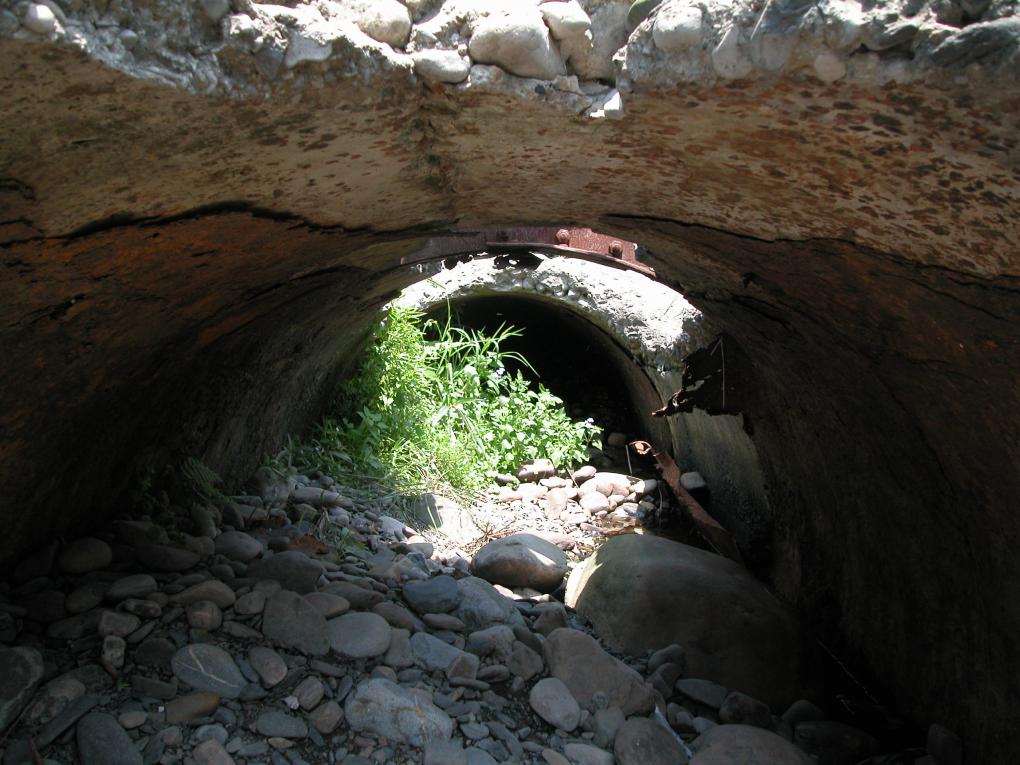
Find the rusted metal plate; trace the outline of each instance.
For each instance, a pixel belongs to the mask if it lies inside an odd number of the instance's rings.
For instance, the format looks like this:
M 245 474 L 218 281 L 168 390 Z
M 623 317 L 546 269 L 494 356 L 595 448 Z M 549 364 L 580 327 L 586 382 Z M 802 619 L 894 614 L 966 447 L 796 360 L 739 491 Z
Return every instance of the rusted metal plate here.
M 649 455 L 653 456 L 659 464 L 663 478 L 670 487 L 682 510 L 700 534 L 716 552 L 739 563 L 743 563 L 739 550 L 726 529 L 713 518 L 682 485 L 680 480 L 681 472 L 673 459 L 667 454 L 657 451 L 646 441 L 633 441 L 629 446 L 642 456 Z
M 634 271 L 655 279 L 655 270 L 637 261 L 637 248 L 635 243 L 595 232 L 587 228 L 522 227 L 509 229 L 487 229 L 476 231 L 457 232 L 430 239 L 424 248 L 414 255 L 401 259 L 404 266 L 443 260 L 450 267 L 459 262 L 466 262 L 476 257 L 489 257 L 518 252 L 536 252 L 549 256 L 573 257 L 617 268 Z

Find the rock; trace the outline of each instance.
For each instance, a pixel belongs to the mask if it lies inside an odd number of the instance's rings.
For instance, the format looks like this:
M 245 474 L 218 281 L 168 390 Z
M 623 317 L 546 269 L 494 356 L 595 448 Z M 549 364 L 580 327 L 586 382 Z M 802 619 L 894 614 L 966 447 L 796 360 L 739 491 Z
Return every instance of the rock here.
M 126 641 L 121 637 L 109 635 L 104 638 L 100 655 L 100 663 L 109 670 L 113 670 L 114 673 L 118 672 L 124 665 L 126 656 Z
M 86 691 L 85 685 L 78 679 L 66 673 L 48 682 L 36 696 L 35 700 L 25 713 L 23 720 L 31 724 L 47 723 L 66 708 L 69 704 L 84 695 Z M 8 689 L 0 680 L 0 699 L 6 700 L 13 697 L 8 694 Z M 2 706 L 4 702 L 0 702 L 0 732 L 3 727 L 3 715 Z
M 105 541 L 92 537 L 84 537 L 69 543 L 60 550 L 57 560 L 58 567 L 62 572 L 77 575 L 103 569 L 109 566 L 113 559 L 113 551 Z
M 425 747 L 423 765 L 467 765 L 467 756 L 460 743 L 448 741 L 432 741 Z
M 416 664 L 429 671 L 446 671 L 454 661 L 465 653 L 461 650 L 427 633 L 419 632 L 410 637 L 410 647 Z M 477 661 L 477 657 L 472 654 L 466 654 L 471 656 Z
M 318 656 L 325 655 L 330 649 L 330 640 L 326 620 L 321 611 L 305 598 L 295 592 L 287 590 L 279 590 L 267 600 L 262 616 L 262 633 L 271 641 L 306 654 Z
M 653 672 L 660 666 L 667 663 L 675 664 L 681 667 L 686 667 L 686 655 L 681 645 L 675 643 L 669 645 L 654 652 L 649 658 L 647 668 L 649 672 Z
M 794 726 L 800 722 L 825 719 L 825 714 L 819 707 L 809 700 L 803 699 L 799 699 L 791 704 L 783 714 L 782 719 Z
M 127 730 L 131 730 L 139 727 L 145 723 L 148 719 L 148 715 L 144 710 L 138 709 L 123 711 L 117 718 L 120 725 Z
M 199 765 L 235 765 L 235 761 L 220 742 L 214 739 L 207 739 L 193 748 L 191 754 L 195 761 Z M 206 4 L 211 0 L 203 0 Z
M 507 663 L 509 671 L 526 682 L 535 676 L 541 673 L 544 667 L 543 661 L 540 655 L 522 642 L 518 641 L 514 643 L 512 654 Z
M 563 605 L 556 601 L 550 603 L 540 604 L 534 608 L 533 613 L 538 614 L 533 624 L 534 631 L 546 636 L 556 629 L 568 626 L 567 614 Z
M 626 715 L 651 713 L 655 703 L 653 692 L 642 680 L 639 674 L 604 651 L 597 641 L 588 635 L 577 630 L 565 628 L 553 631 L 547 638 L 544 647 L 545 659 L 551 675 L 563 681 L 583 709 L 593 710 L 593 696 L 600 692 L 608 698 L 610 704 L 620 707 Z
M 362 681 L 348 697 L 343 710 L 352 731 L 367 731 L 383 736 L 392 741 L 422 747 L 433 741 L 450 739 L 454 726 L 453 721 L 439 708 L 419 695 L 385 679 L 375 678 Z
M 195 552 L 165 545 L 145 544 L 136 547 L 136 558 L 148 568 L 155 571 L 176 572 L 185 571 L 195 566 L 201 560 L 201 556 Z
M 534 711 L 544 720 L 554 727 L 570 733 L 579 724 L 580 716 L 580 707 L 568 688 L 562 681 L 554 677 L 539 680 L 533 687 L 529 695 L 529 703 Z
M 90 582 L 74 589 L 67 596 L 64 602 L 64 607 L 69 614 L 79 614 L 91 610 L 101 603 L 108 588 L 107 584 L 100 582 Z
M 317 706 L 308 716 L 313 725 L 318 732 L 324 736 L 332 733 L 340 723 L 343 718 L 343 710 L 336 701 L 330 700 Z
M 269 710 L 260 714 L 256 721 L 256 730 L 261 735 L 269 737 L 294 738 L 305 738 L 308 734 L 307 724 L 302 720 L 278 710 Z
M 166 704 L 165 709 L 167 723 L 174 724 L 187 722 L 197 717 L 211 716 L 219 706 L 220 696 L 215 693 L 201 691 L 173 699 Z
M 267 599 L 265 592 L 256 591 L 252 591 L 240 596 L 236 601 L 234 605 L 234 610 L 235 614 L 242 616 L 259 614 L 263 612 Z
M 349 602 L 351 608 L 362 610 L 374 608 L 384 600 L 384 596 L 379 592 L 359 586 L 351 582 L 341 581 L 324 586 L 323 591 L 343 598 Z
M 327 619 L 342 615 L 350 610 L 350 603 L 346 599 L 334 594 L 325 592 L 311 592 L 304 596 L 305 600 L 313 606 L 323 617 Z
M 549 80 L 568 72 L 553 44 L 547 27 L 539 10 L 534 7 L 522 6 L 488 16 L 478 23 L 469 42 L 469 53 L 475 63 L 498 65 L 514 75 Z
M 591 19 L 577 0 L 569 0 L 565 2 L 558 0 L 542 3 L 539 7 L 545 22 L 554 38 L 560 40 L 573 37 L 583 36 L 591 29 Z
M 728 694 L 719 709 L 718 717 L 721 724 L 741 724 L 764 728 L 769 730 L 773 730 L 773 717 L 768 707 L 761 702 L 745 694 L 734 691 Z
M 580 506 L 589 516 L 597 514 L 601 512 L 606 514 L 610 509 L 610 504 L 608 498 L 604 495 L 598 492 L 593 492 L 580 497 L 579 502 Z
M 91 765 L 142 765 L 142 757 L 125 731 L 115 718 L 109 714 L 94 712 L 83 716 L 77 725 L 76 736 L 79 761 Z
M 141 623 L 140 619 L 136 615 L 105 610 L 101 614 L 97 628 L 97 632 L 104 637 L 111 635 L 121 637 L 126 637 L 138 629 Z
M 514 588 L 521 587 L 533 588 L 541 592 L 551 592 L 558 588 L 568 570 L 566 555 L 556 545 L 528 533 L 518 533 L 487 543 L 475 555 L 471 564 L 472 573 L 492 583 Z
M 625 721 L 624 713 L 619 707 L 612 706 L 596 710 L 593 716 L 593 743 L 598 747 L 611 749 L 618 731 Z
M 388 648 L 392 637 L 392 629 L 384 618 L 374 613 L 350 612 L 327 622 L 327 630 L 331 647 L 335 652 L 348 659 L 368 658 L 383 655 Z
M 715 682 L 698 678 L 685 678 L 676 682 L 676 690 L 688 699 L 712 710 L 718 710 L 726 699 L 728 691 L 725 687 Z
M 703 37 L 702 24 L 702 11 L 699 6 L 690 4 L 687 0 L 668 0 L 659 9 L 653 24 L 653 39 L 656 47 L 666 52 L 678 52 L 700 45 Z
M 173 596 L 170 600 L 181 605 L 188 605 L 200 601 L 211 601 L 221 608 L 227 608 L 233 605 L 236 600 L 235 592 L 225 583 L 217 579 L 211 579 L 196 584 Z
M 278 684 L 286 677 L 288 670 L 286 663 L 275 650 L 262 646 L 255 646 L 249 651 L 248 660 L 266 688 L 271 688 Z
M 211 601 L 198 601 L 189 605 L 186 610 L 186 617 L 190 627 L 207 631 L 215 631 L 222 625 L 223 617 L 221 609 Z
M 40 3 L 33 3 L 28 6 L 23 19 L 23 23 L 25 27 L 36 34 L 47 35 L 56 28 L 57 20 L 53 12 L 47 5 Z
M 480 656 L 486 657 L 492 655 L 497 660 L 503 662 L 509 659 L 512 653 L 516 638 L 512 629 L 505 625 L 498 625 L 473 632 L 467 637 L 466 650 Z
M 663 725 L 652 719 L 641 717 L 631 717 L 618 729 L 614 745 L 614 752 L 618 765 L 683 765 L 688 759 L 684 748 L 674 733 Z
M 426 580 L 410 581 L 405 584 L 403 590 L 403 598 L 418 614 L 433 613 L 447 613 L 457 608 L 461 599 L 461 594 L 456 581 L 451 576 L 441 575 Z
M 159 590 L 159 586 L 153 577 L 148 574 L 136 574 L 120 578 L 111 584 L 105 591 L 105 597 L 108 601 L 116 603 L 128 599 L 143 598 Z
M 573 742 L 564 745 L 564 752 L 569 762 L 575 765 L 614 765 L 614 757 L 612 753 L 592 745 Z
M 329 507 L 342 505 L 344 499 L 336 492 L 314 486 L 295 486 L 290 493 L 290 499 L 295 504 L 306 504 L 316 507 Z
M 700 735 L 691 745 L 694 755 L 689 765 L 739 765 L 756 762 L 772 765 L 817 765 L 810 757 L 795 746 L 776 734 L 757 727 L 738 725 L 719 725 L 711 728 Z
M 354 20 L 359 29 L 374 40 L 388 44 L 395 48 L 403 48 L 407 44 L 412 26 L 412 20 L 407 8 L 396 0 L 360 0 L 353 5 L 356 10 Z
M 212 692 L 229 699 L 237 698 L 247 683 L 236 664 L 229 654 L 221 648 L 210 644 L 197 643 L 185 646 L 178 650 L 171 661 L 171 667 L 176 677 L 196 690 Z
M 847 724 L 826 720 L 799 722 L 794 728 L 794 743 L 802 750 L 817 759 L 820 765 L 854 765 L 878 752 L 878 741 L 869 734 Z
M 376 604 L 372 609 L 373 612 L 383 617 L 391 626 L 413 632 L 425 629 L 425 624 L 407 609 L 394 603 L 387 601 Z
M 235 530 L 223 532 L 215 538 L 215 552 L 232 560 L 248 562 L 257 557 L 262 551 L 263 547 L 261 542 L 244 532 Z
M 500 594 L 489 582 L 477 577 L 467 577 L 456 582 L 461 596 L 461 602 L 453 614 L 461 619 L 469 630 L 481 630 L 496 624 L 517 625 L 524 625 L 523 618 L 511 601 Z
M 741 690 L 778 709 L 803 696 L 802 653 L 805 649 L 796 619 L 742 567 L 726 558 L 662 538 L 648 535 L 624 535 L 611 538 L 570 575 L 565 602 L 593 624 L 596 632 L 608 646 L 632 656 L 676 642 L 686 647 L 686 674 Z M 725 610 L 715 607 L 720 601 L 730 604 Z
M 284 589 L 304 594 L 315 590 L 323 570 L 322 564 L 310 558 L 303 553 L 291 550 L 274 554 L 270 557 L 262 559 L 250 565 L 247 572 L 248 577 L 256 579 L 270 579 L 278 581 Z
M 0 733 L 6 730 L 11 723 L 16 719 L 30 699 L 45 672 L 42 656 L 36 649 L 28 647 L 0 647 Z

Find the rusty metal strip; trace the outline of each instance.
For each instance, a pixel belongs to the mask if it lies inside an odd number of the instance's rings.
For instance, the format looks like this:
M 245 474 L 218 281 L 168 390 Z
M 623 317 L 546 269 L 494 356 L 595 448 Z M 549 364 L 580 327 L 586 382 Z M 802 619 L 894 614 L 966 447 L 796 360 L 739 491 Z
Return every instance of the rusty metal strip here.
M 714 519 L 681 484 L 679 467 L 669 455 L 656 450 L 646 441 L 634 441 L 629 444 L 638 454 L 644 456 L 649 455 L 654 457 L 660 466 L 663 478 L 672 490 L 674 495 L 688 519 L 716 552 L 737 562 L 743 564 L 742 557 L 734 541 L 725 528 Z
M 414 256 L 402 258 L 401 265 L 412 265 L 443 261 L 450 267 L 477 257 L 491 257 L 528 252 L 535 252 L 551 256 L 573 257 L 620 269 L 634 271 L 650 278 L 657 278 L 654 269 L 637 261 L 637 244 L 598 233 L 586 228 L 571 229 L 544 227 L 525 228 L 454 232 L 430 239 L 424 248 Z

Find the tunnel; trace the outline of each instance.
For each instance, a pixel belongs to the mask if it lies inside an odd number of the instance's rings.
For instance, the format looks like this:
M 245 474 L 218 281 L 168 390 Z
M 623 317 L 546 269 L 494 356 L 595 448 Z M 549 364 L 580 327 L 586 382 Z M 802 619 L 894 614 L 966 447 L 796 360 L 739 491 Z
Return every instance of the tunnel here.
M 553 38 L 554 68 L 535 71 L 466 43 L 488 11 L 447 19 L 444 3 L 407 3 L 404 39 L 383 41 L 311 5 L 199 4 L 108 3 L 18 3 L 0 10 L 0 65 L 8 84 L 0 94 L 0 514 L 5 526 L 0 552 L 6 571 L 56 539 L 71 540 L 132 512 L 132 489 L 146 476 L 193 456 L 217 471 L 231 492 L 240 492 L 265 457 L 320 418 L 339 380 L 351 375 L 382 307 L 421 276 L 412 263 L 523 227 L 586 227 L 639 245 L 637 258 L 739 346 L 751 371 L 738 428 L 761 481 L 751 513 L 768 512 L 755 540 L 770 551 L 754 571 L 854 669 L 918 724 L 940 723 L 962 736 L 968 762 L 1009 762 L 1016 757 L 1015 714 L 1020 702 L 1020 558 L 1020 429 L 1020 300 L 1019 23 L 1012 3 L 985 4 L 968 24 L 956 1 L 918 11 L 896 2 L 885 16 L 850 0 L 820 21 L 814 5 L 724 3 L 700 9 L 695 27 L 678 27 L 676 0 L 635 24 L 626 21 L 628 3 L 588 0 L 588 53 L 568 55 L 567 39 Z M 653 392 L 636 384 L 612 344 L 552 306 L 492 295 L 459 306 L 464 317 L 504 317 L 601 345 L 639 421 Z M 441 47 L 465 66 L 461 80 L 429 64 Z M 694 412 L 705 433 L 721 422 Z

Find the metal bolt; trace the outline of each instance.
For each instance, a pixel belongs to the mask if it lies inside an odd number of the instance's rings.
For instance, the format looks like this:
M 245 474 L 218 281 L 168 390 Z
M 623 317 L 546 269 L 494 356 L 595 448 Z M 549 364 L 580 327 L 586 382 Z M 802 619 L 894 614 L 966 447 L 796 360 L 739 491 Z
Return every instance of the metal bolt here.
M 564 245 L 569 243 L 570 239 L 570 232 L 566 229 L 559 229 L 556 233 L 556 240 L 558 244 Z
M 617 257 L 621 257 L 624 251 L 622 243 L 619 241 L 612 241 L 609 247 L 609 252 L 612 256 Z

